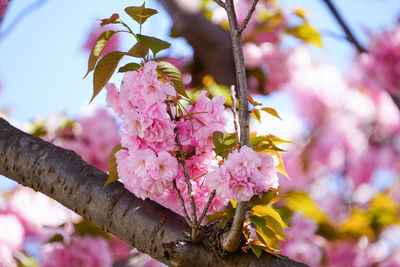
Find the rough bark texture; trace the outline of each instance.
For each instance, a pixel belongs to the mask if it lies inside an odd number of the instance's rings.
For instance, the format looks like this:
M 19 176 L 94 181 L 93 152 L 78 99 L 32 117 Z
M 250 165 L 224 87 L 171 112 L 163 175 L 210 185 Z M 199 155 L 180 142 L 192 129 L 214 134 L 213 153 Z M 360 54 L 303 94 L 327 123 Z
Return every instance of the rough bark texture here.
M 173 26 L 176 32 L 187 40 L 188 43 L 193 47 L 195 55 L 195 60 L 201 64 L 200 68 L 204 70 L 205 74 L 211 74 L 218 83 L 230 86 L 236 84 L 233 56 L 233 52 L 229 33 L 221 27 L 212 23 L 204 17 L 200 10 L 197 10 L 190 5 L 188 0 L 158 0 L 169 14 L 173 21 Z
M 213 257 L 202 244 L 194 244 L 185 237 L 184 231 L 191 233 L 183 218 L 176 214 L 152 201 L 139 199 L 126 190 L 121 183 L 116 182 L 102 189 L 108 175 L 85 162 L 76 153 L 61 148 L 25 133 L 13 127 L 5 120 L 0 118 L 0 174 L 43 193 L 56 200 L 85 218 L 93 222 L 103 229 L 114 234 L 134 246 L 139 250 L 171 266 L 306 266 L 286 258 L 280 259 L 264 253 L 260 260 L 250 253 L 238 252 L 227 256 L 223 259 Z

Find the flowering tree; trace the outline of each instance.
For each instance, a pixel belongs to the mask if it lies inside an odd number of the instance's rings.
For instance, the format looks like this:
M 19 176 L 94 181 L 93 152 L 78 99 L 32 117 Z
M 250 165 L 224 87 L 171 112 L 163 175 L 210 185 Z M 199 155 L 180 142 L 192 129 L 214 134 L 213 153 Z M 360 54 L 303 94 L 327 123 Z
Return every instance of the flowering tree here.
M 105 174 L 87 164 L 74 154 L 22 133 L 1 119 L 0 144 L 1 173 L 50 196 L 89 220 L 155 258 L 169 265 L 263 265 L 267 264 L 296 265 L 293 261 L 264 253 L 283 254 L 312 266 L 368 266 L 372 264 L 389 266 L 398 264 L 399 246 L 390 235 L 398 233 L 399 211 L 396 179 L 380 188 L 374 181 L 382 170 L 397 172 L 399 110 L 396 106 L 398 86 L 397 73 L 398 27 L 374 36 L 366 50 L 359 44 L 330 1 L 324 1 L 341 24 L 349 40 L 359 52 L 349 76 L 344 78 L 331 66 L 313 62 L 303 44 L 322 46 L 321 35 L 308 21 L 305 12 L 300 8 L 287 15 L 275 1 L 235 1 L 237 12 L 232 1 L 218 1 L 213 5 L 205 0 L 203 8 L 210 20 L 200 14 L 187 11 L 180 1 L 161 1 L 173 17 L 177 33 L 185 36 L 195 49 L 203 69 L 183 69 L 183 73 L 171 63 L 173 59 L 157 59 L 156 54 L 170 45 L 165 41 L 133 31 L 117 14 L 101 21 L 102 26 L 110 27 L 94 38 L 87 73 L 94 71 L 93 99 L 105 87 L 107 91 L 107 102 L 122 121 L 122 130 L 119 139 L 117 123 L 104 111 L 97 111 L 97 117 L 66 121 L 52 130 L 45 124 L 38 122 L 31 126 L 31 133 L 77 153 L 86 161 L 110 174 Z M 129 257 L 130 247 L 85 221 L 80 221 L 61 207 L 57 222 L 51 225 L 51 218 L 37 223 L 16 205 L 23 194 L 18 189 L 10 200 L 5 200 L 0 223 L 14 225 L 15 233 L 2 241 L 1 252 L 12 263 L 15 259 L 14 251 L 21 251 L 24 237 L 40 241 L 44 266 L 59 266 L 66 262 L 88 266 L 106 266 Z M 263 106 L 247 94 L 247 85 L 252 93 L 265 94 L 280 91 L 292 96 L 307 125 L 302 132 L 293 136 L 295 143 L 281 158 L 282 149 L 276 145 L 289 142 L 272 135 L 259 135 L 249 131 L 249 114 L 257 121 L 262 121 L 261 114 L 268 114 L 281 118 L 274 109 Z M 136 42 L 128 52 L 108 49 L 114 37 L 125 32 Z M 140 25 L 157 12 L 142 5 L 124 10 Z M 120 88 L 108 82 L 122 56 L 140 59 L 119 68 L 124 75 Z M 303 45 L 287 49 L 282 43 L 287 35 L 300 39 Z M 187 29 L 187 20 L 196 20 L 198 27 Z M 287 175 L 283 161 L 292 180 L 279 179 L 278 173 Z M 200 85 L 205 91 L 183 89 Z M 17 257 L 18 262 L 25 264 L 30 258 Z M 235 252 L 240 248 L 256 255 Z M 232 40 L 223 28 L 229 26 Z M 228 86 L 219 85 L 206 74 L 212 74 L 217 82 Z M 348 105 L 348 98 L 360 105 Z M 283 194 L 278 187 L 280 183 L 286 189 Z M 270 206 L 281 198 L 276 208 Z M 288 221 L 292 229 L 285 232 Z M 199 36 L 208 42 L 198 42 Z M 297 17 L 294 25 L 290 17 Z

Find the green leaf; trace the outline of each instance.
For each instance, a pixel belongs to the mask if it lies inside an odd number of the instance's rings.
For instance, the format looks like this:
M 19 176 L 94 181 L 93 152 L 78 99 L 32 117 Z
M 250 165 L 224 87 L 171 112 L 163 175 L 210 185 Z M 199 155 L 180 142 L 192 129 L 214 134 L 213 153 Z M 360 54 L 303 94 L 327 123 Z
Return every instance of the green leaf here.
M 84 78 L 94 69 L 98 59 L 107 43 L 110 39 L 116 32 L 116 31 L 109 30 L 104 32 L 98 37 L 98 38 L 95 43 L 90 54 L 88 62 L 88 68 L 87 72 L 84 77 Z
M 155 37 L 146 36 L 146 35 L 137 34 L 137 39 L 144 43 L 153 53 L 154 57 L 156 57 L 156 54 L 160 51 L 161 51 L 170 47 L 170 43 L 167 42 L 162 40 Z
M 144 2 L 142 6 L 133 6 L 125 8 L 125 12 L 133 19 L 141 25 L 150 17 L 158 13 L 156 10 L 149 8 L 145 8 L 145 4 Z
M 270 114 L 271 115 L 276 117 L 280 119 L 281 120 L 282 120 L 280 116 L 279 116 L 277 111 L 276 110 L 272 108 L 265 107 L 260 110 L 262 110 Z
M 162 79 L 166 79 L 168 78 L 174 87 L 177 93 L 178 94 L 187 98 L 189 97 L 186 93 L 183 82 L 182 77 L 182 75 L 180 71 L 177 67 L 170 63 L 165 61 L 160 61 L 157 66 L 157 70 L 160 75 L 161 75 Z
M 258 247 L 252 244 L 250 244 L 250 247 L 252 251 L 256 256 L 258 259 L 259 259 L 262 253 L 262 250 Z
M 323 47 L 321 36 L 317 29 L 314 28 L 310 23 L 306 22 L 304 24 L 286 29 L 286 32 L 291 35 L 304 41 L 319 47 Z
M 111 77 L 115 70 L 118 65 L 118 64 L 121 59 L 125 54 L 124 52 L 118 51 L 113 51 L 103 57 L 102 58 L 97 65 L 94 72 L 93 83 L 93 95 L 90 101 L 91 102 L 98 94 L 100 92 Z
M 224 158 L 227 158 L 229 153 L 232 148 L 234 148 L 237 143 L 238 139 L 236 133 L 224 133 L 219 131 L 215 131 L 214 133 L 213 131 L 212 137 L 213 143 L 215 147 L 215 152 L 217 156 L 220 156 Z
M 148 53 L 149 49 L 143 42 L 139 41 L 127 52 L 127 55 L 139 58 L 145 58 Z
M 142 67 L 140 66 L 142 65 L 135 63 L 129 63 L 125 65 L 124 66 L 119 68 L 118 72 L 121 73 L 129 71 L 134 71 Z
M 79 222 L 74 224 L 75 234 L 82 236 L 87 235 L 89 235 L 101 237 L 108 239 L 111 237 L 108 234 L 93 223 L 87 220 L 82 220 Z
M 266 222 L 264 218 L 256 215 L 254 215 L 250 216 L 250 218 L 251 222 L 257 226 L 258 227 L 262 228 L 266 226 Z
M 257 109 L 252 109 L 250 112 L 251 116 L 255 119 L 260 123 L 261 123 L 261 115 L 259 110 Z
M 126 150 L 126 148 L 123 148 L 121 144 L 116 145 L 114 148 L 111 152 L 109 157 L 108 166 L 109 174 L 108 178 L 103 187 L 104 188 L 109 184 L 118 180 L 119 179 L 117 170 L 117 166 L 116 157 L 115 155 L 119 150 L 124 149 Z
M 249 142 L 251 147 L 256 150 L 263 150 L 267 149 L 277 151 L 285 151 L 282 149 L 278 148 L 268 136 L 253 136 L 255 137 L 251 137 Z

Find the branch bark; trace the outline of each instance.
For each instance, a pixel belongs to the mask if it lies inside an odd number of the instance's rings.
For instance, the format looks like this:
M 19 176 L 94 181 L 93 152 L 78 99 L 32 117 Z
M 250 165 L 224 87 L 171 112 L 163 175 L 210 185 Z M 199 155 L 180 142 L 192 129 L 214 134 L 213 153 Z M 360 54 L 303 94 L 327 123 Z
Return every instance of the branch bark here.
M 229 34 L 226 30 L 210 21 L 202 14 L 200 10 L 193 9 L 190 5 L 187 0 L 158 0 L 169 14 L 173 21 L 173 26 L 177 33 L 186 39 L 189 44 L 193 47 L 196 59 L 204 70 L 205 74 L 211 74 L 215 79 L 217 83 L 228 85 L 236 84 L 236 80 L 234 66 L 234 62 L 232 56 L 233 52 Z
M 13 127 L 5 119 L 0 118 L 0 174 L 10 178 L 23 185 L 28 186 L 47 195 L 107 231 L 131 244 L 141 251 L 170 266 L 297 266 L 307 266 L 285 258 L 280 259 L 264 253 L 260 260 L 250 253 L 237 252 L 223 259 L 213 257 L 212 253 L 208 252 L 202 244 L 195 244 L 183 236 L 185 231 L 190 231 L 182 217 L 150 200 L 142 200 L 137 198 L 125 189 L 121 183 L 115 182 L 102 189 L 108 175 L 85 162 L 76 153 L 61 148 L 25 133 Z
M 338 23 L 339 23 L 346 35 L 346 39 L 353 44 L 359 53 L 367 52 L 365 48 L 358 41 L 355 36 L 347 25 L 343 18 L 331 0 L 323 0 L 323 1 L 327 6 Z

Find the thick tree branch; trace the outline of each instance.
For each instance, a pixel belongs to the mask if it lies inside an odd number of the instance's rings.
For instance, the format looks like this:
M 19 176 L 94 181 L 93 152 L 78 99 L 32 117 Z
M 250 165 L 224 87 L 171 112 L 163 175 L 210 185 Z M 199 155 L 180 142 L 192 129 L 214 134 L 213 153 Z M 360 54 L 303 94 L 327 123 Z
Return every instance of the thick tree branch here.
M 173 21 L 174 30 L 180 35 L 186 39 L 188 43 L 192 46 L 195 52 L 195 57 L 200 63 L 206 74 L 211 74 L 215 79 L 217 83 L 224 84 L 229 86 L 236 83 L 233 58 L 232 57 L 232 47 L 229 34 L 226 30 L 210 21 L 202 14 L 200 10 L 193 10 L 187 0 L 158 0 L 169 14 Z
M 214 258 L 205 248 L 202 244 L 194 244 L 189 240 L 185 241 L 184 231 L 190 230 L 182 217 L 159 205 L 149 200 L 144 201 L 137 198 L 125 189 L 121 183 L 115 182 L 102 189 L 108 175 L 87 163 L 72 151 L 68 151 L 25 133 L 8 124 L 4 119 L 0 118 L 0 174 L 43 193 L 56 200 L 85 218 L 90 220 L 103 229 L 113 234 L 131 244 L 141 251 L 171 266 L 302 266 L 306 266 L 286 258 L 280 259 L 264 253 L 260 261 L 252 253 L 246 254 L 242 252 L 229 255 L 226 259 Z
M 359 53 L 367 52 L 366 51 L 366 50 L 359 42 L 356 38 L 355 36 L 347 25 L 343 18 L 340 14 L 337 9 L 334 5 L 331 0 L 324 0 L 322 1 L 326 4 L 338 23 L 339 23 L 346 35 L 346 39 L 354 45 Z

